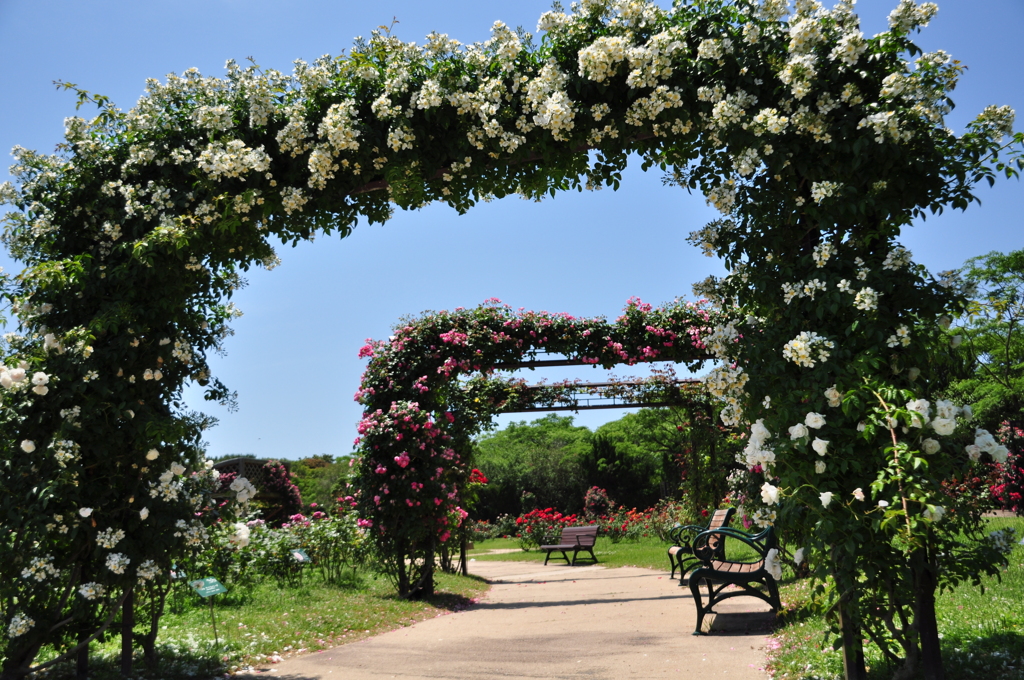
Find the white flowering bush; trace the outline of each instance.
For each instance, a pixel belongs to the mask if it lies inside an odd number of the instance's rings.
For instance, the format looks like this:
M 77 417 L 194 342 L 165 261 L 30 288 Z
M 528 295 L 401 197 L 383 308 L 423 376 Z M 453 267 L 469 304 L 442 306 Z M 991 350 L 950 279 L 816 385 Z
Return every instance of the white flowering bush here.
M 931 352 L 945 351 L 934 319 L 957 312 L 962 299 L 898 251 L 899 230 L 924 211 L 969 206 L 975 184 L 1021 168 L 1022 135 L 1012 133 L 1012 110 L 991 106 L 958 137 L 943 124 L 962 65 L 943 53 L 919 54 L 910 37 L 934 15 L 934 5 L 901 0 L 883 33 L 866 39 L 848 0 L 829 10 L 813 0 L 680 3 L 667 10 L 641 1 L 591 1 L 541 17 L 539 41 L 496 23 L 490 40 L 469 47 L 435 33 L 421 46 L 378 31 L 343 57 L 298 63 L 292 74 L 229 62 L 226 78 L 204 77 L 194 69 L 147 83 L 146 93 L 129 112 L 79 89 L 80 102 L 99 105 L 95 119 L 69 118 L 64 143 L 53 157 L 16 148 L 13 185 L 0 186 L 0 199 L 15 208 L 4 217 L 3 242 L 26 267 L 18 280 L 0 279 L 21 328 L 3 346 L 0 371 L 0 507 L 7 560 L 0 575 L 0 604 L 9 632 L 3 673 L 15 678 L 28 672 L 37 649 L 93 618 L 59 595 L 84 586 L 86 572 L 116 601 L 147 559 L 162 565 L 176 548 L 203 540 L 203 528 L 192 523 L 198 495 L 187 481 L 200 471 L 196 442 L 207 421 L 179 407 L 182 385 L 197 382 L 211 399 L 231 401 L 231 392 L 211 375 L 206 361 L 240 312 L 228 302 L 243 269 L 277 264 L 272 241 L 296 242 L 321 232 L 348 235 L 356 221 L 385 222 L 395 210 L 440 201 L 464 212 L 481 199 L 517 193 L 535 199 L 560 189 L 615 185 L 630 152 L 670 172 L 670 182 L 702 192 L 727 221 L 694 241 L 726 262 L 734 274 L 706 287 L 735 314 L 733 326 L 743 340 L 728 347 L 713 383 L 730 425 L 761 420 L 769 432 L 784 432 L 812 411 L 826 416 L 816 436 L 831 443 L 823 460 L 804 437 L 771 439 L 778 519 L 807 533 L 808 560 L 840 586 L 847 625 L 879 631 L 881 617 L 912 610 L 913 594 L 860 608 L 888 585 L 868 573 L 899 579 L 899 594 L 920 575 L 959 573 L 938 559 L 943 528 L 956 522 L 921 519 L 926 508 L 939 506 L 935 480 L 969 460 L 948 421 L 911 429 L 907 400 L 934 397 Z M 95 534 L 112 528 L 126 531 L 114 549 L 128 560 L 113 572 Z M 35 555 L 53 555 L 56 575 L 39 581 L 19 577 Z M 923 435 L 941 444 L 917 476 Z M 843 397 L 841 407 L 828 406 L 824 394 L 831 385 Z M 855 488 L 888 505 L 854 499 Z

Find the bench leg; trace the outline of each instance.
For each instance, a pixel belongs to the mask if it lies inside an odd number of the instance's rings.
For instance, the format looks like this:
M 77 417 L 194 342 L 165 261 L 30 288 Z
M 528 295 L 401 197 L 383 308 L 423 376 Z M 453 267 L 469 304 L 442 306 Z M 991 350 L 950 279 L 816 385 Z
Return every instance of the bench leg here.
M 765 581 L 769 596 L 769 600 L 768 602 L 777 613 L 781 608 L 781 603 L 777 584 L 773 577 L 768 576 Z
M 671 572 L 670 576 L 670 580 L 674 579 L 677 566 L 673 557 L 674 557 L 670 552 L 668 556 L 670 562 Z
M 700 584 L 703 579 L 700 576 L 700 569 L 690 574 L 689 585 L 693 600 L 696 607 L 696 625 L 693 635 L 702 635 L 702 625 L 705 613 L 705 609 L 702 603 L 700 588 Z
M 548 550 L 547 553 L 544 564 L 545 566 L 547 565 L 553 550 Z M 567 563 L 569 566 L 570 561 L 565 550 L 562 550 L 563 560 L 564 558 Z

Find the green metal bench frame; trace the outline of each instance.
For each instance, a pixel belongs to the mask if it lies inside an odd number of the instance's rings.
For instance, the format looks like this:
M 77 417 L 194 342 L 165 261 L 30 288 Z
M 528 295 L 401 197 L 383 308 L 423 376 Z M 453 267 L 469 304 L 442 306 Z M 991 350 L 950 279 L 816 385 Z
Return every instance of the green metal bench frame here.
M 697 610 L 697 619 L 694 635 L 702 635 L 701 628 L 705 614 L 712 612 L 712 607 L 729 598 L 744 595 L 752 596 L 767 602 L 776 613 L 781 607 L 777 584 L 774 578 L 765 568 L 765 559 L 769 551 L 778 547 L 773 527 L 769 527 L 758 534 L 751 534 L 732 528 L 711 529 L 701 532 L 693 541 L 693 553 L 702 564 L 690 574 L 689 585 Z M 760 556 L 760 560 L 753 562 L 735 562 L 724 559 L 724 544 L 729 537 L 749 546 Z M 702 603 L 700 587 L 703 583 L 707 588 L 707 603 Z M 739 586 L 740 590 L 725 590 L 730 585 Z M 763 590 L 755 589 L 754 584 L 763 586 Z
M 683 586 L 683 578 L 688 571 L 700 563 L 693 553 L 692 540 L 700 533 L 707 530 L 728 527 L 732 517 L 735 512 L 735 508 L 731 507 L 715 510 L 709 521 L 706 525 L 676 525 L 670 530 L 668 535 L 673 544 L 667 551 L 671 569 L 670 579 L 674 579 L 676 570 L 679 569 L 679 585 Z M 723 553 L 719 559 L 725 559 Z

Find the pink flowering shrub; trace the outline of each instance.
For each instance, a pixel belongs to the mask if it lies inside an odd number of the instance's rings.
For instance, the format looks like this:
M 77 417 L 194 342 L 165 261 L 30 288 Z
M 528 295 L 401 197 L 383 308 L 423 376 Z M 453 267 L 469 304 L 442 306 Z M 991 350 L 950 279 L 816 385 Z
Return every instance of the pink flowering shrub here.
M 264 491 L 275 494 L 278 498 L 271 513 L 277 519 L 295 514 L 302 508 L 302 500 L 300 490 L 292 481 L 291 474 L 282 462 L 275 460 L 271 460 L 266 462 L 263 467 L 266 476 L 263 486 Z
M 434 556 L 460 525 L 467 514 L 459 506 L 461 486 L 470 474 L 459 455 L 450 445 L 450 438 L 430 415 L 413 402 L 395 402 L 386 413 L 383 409 L 367 415 L 358 426 L 361 444 L 354 498 L 361 525 L 373 539 L 386 571 L 395 581 L 401 594 L 406 595 L 420 588 L 428 589 L 432 575 Z
M 614 504 L 609 497 L 607 491 L 596 486 L 587 490 L 584 499 L 584 512 L 588 519 L 598 516 L 607 514 L 614 506 Z
M 990 488 L 991 495 L 998 505 L 1019 515 L 1024 515 L 1024 428 L 1012 426 L 1008 423 L 1004 423 L 997 433 L 999 440 L 1010 450 L 1005 464 L 996 463 L 992 466 L 996 469 L 997 481 Z

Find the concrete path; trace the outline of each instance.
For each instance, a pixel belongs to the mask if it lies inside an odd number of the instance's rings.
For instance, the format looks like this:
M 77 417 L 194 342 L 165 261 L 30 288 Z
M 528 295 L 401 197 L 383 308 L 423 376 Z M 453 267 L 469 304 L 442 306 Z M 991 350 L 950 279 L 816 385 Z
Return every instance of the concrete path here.
M 570 567 L 523 562 L 473 561 L 469 571 L 494 583 L 490 591 L 466 611 L 428 620 L 344 646 L 287 660 L 258 675 L 286 680 L 443 679 L 461 680 L 506 677 L 555 679 L 582 678 L 608 680 L 624 678 L 729 679 L 764 680 L 763 666 L 765 633 L 772 618 L 766 604 L 752 597 L 737 597 L 718 606 L 719 615 L 705 618 L 713 633 L 694 637 L 695 610 L 688 588 L 681 588 L 663 572 L 637 568 Z M 252 672 L 238 677 L 256 677 Z

